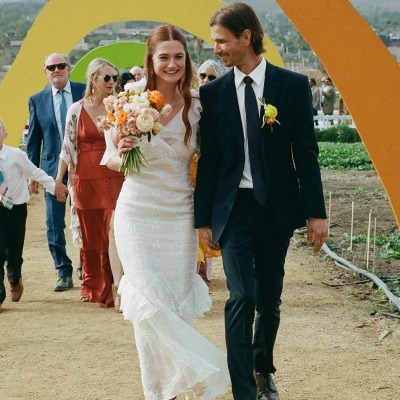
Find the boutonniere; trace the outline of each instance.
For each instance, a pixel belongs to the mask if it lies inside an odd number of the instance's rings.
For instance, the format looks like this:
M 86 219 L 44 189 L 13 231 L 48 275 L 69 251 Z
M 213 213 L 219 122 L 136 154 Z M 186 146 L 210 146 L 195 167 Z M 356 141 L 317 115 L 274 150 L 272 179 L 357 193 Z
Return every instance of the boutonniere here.
M 263 98 L 259 98 L 259 102 L 260 101 L 264 108 L 263 123 L 261 129 L 266 124 L 270 125 L 271 127 L 271 132 L 273 132 L 273 126 L 275 122 L 279 124 L 280 126 L 280 122 L 276 119 L 277 114 L 278 116 L 278 111 L 276 107 L 270 104 L 266 104 L 265 99 Z

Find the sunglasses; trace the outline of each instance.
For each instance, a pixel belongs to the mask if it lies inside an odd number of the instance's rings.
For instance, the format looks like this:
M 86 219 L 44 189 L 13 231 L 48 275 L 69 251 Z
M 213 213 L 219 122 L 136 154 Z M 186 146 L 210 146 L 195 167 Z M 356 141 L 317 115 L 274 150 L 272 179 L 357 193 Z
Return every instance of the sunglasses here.
M 112 79 L 114 83 L 117 82 L 117 81 L 119 77 L 118 75 L 113 75 L 111 76 L 107 74 L 108 75 L 100 76 L 102 75 L 96 76 L 100 78 L 103 77 L 104 81 L 105 82 L 107 83 L 108 82 Z
M 216 76 L 212 75 L 208 75 L 204 73 L 200 73 L 199 76 L 201 80 L 203 80 L 207 77 L 209 81 L 212 81 L 216 79 Z
M 48 71 L 54 72 L 56 69 L 56 68 L 61 71 L 62 70 L 64 70 L 68 64 L 66 63 L 58 63 L 60 64 L 49 65 L 45 67 Z

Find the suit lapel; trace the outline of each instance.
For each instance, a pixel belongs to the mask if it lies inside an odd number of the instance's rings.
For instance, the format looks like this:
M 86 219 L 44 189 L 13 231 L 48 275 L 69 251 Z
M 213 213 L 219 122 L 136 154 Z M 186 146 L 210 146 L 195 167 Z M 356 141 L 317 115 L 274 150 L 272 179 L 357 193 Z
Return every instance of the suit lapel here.
M 57 131 L 58 133 L 58 128 L 56 119 L 55 114 L 55 112 L 53 100 L 52 88 L 50 85 L 45 91 L 42 98 L 43 104 L 44 106 L 41 108 L 47 113 L 47 117 L 52 123 Z
M 264 84 L 263 96 L 266 104 L 276 105 L 276 100 L 278 84 L 278 80 L 277 73 L 275 67 L 271 64 L 267 62 Z M 267 138 L 270 133 L 270 125 L 265 124 L 263 128 L 261 129 L 264 112 L 264 108 L 263 105 L 260 114 L 260 132 L 259 130 L 261 144 L 262 154 L 265 168 L 266 172 L 267 182 L 268 186 L 270 179 L 267 162 Z
M 82 99 L 82 93 L 78 93 L 81 91 L 78 88 L 77 89 L 73 83 L 74 82 L 70 82 L 71 91 L 73 102 L 76 102 Z
M 276 98 L 278 83 L 276 70 L 274 66 L 269 63 L 267 63 L 265 76 L 264 85 L 263 95 L 266 104 L 276 105 Z M 262 111 L 261 115 L 262 117 L 263 113 L 264 109 L 260 110 Z
M 234 74 L 233 69 L 225 75 L 225 80 L 221 88 L 221 99 L 224 104 L 223 106 L 227 108 L 228 122 L 233 136 L 241 148 L 243 149 L 244 145 L 244 135 L 240 111 L 238 102 L 237 95 L 234 78 Z

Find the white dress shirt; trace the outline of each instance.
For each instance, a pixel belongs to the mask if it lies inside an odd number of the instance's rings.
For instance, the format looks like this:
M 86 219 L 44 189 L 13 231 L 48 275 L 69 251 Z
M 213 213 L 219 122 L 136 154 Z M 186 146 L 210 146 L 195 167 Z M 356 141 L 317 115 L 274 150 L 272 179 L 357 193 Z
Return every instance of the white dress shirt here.
M 17 205 L 26 203 L 30 200 L 30 196 L 28 188 L 27 180 L 31 179 L 40 183 L 52 194 L 54 194 L 55 184 L 54 179 L 46 174 L 42 169 L 36 167 L 28 158 L 26 153 L 17 148 L 7 146 L 3 144 L 3 146 L 0 152 L 0 170 L 2 173 L 8 189 L 4 198 L 0 193 L 0 200 L 11 201 L 12 204 Z
M 53 103 L 55 115 L 59 132 L 60 137 L 61 139 L 61 143 L 63 143 L 64 132 L 62 132 L 62 128 L 60 108 L 61 100 L 61 95 L 57 92 L 59 92 L 59 89 L 58 89 L 53 86 L 52 87 Z M 63 90 L 64 90 L 64 96 L 66 101 L 67 109 L 72 105 L 73 101 L 71 88 L 70 81 L 68 81 L 66 85 Z
M 246 75 L 236 67 L 234 67 L 234 71 L 235 83 L 239 107 L 242 123 L 244 135 L 244 141 L 245 163 L 243 174 L 239 187 L 244 188 L 253 188 L 252 176 L 251 173 L 248 149 L 247 126 L 246 122 L 245 99 L 245 84 L 243 79 Z M 257 100 L 263 97 L 264 86 L 266 66 L 266 61 L 263 57 L 260 63 L 249 75 L 253 80 L 252 85 Z M 258 111 L 260 112 L 261 106 L 261 102 L 258 101 L 260 107 Z

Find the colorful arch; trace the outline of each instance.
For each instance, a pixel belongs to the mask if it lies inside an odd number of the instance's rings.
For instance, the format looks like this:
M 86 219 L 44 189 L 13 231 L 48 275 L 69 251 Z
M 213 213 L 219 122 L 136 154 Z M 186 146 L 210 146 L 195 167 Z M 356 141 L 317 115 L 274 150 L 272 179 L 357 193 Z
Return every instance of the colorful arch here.
M 135 65 L 143 65 L 143 61 L 146 50 L 146 46 L 144 43 L 126 42 L 118 42 L 103 46 L 98 47 L 89 52 L 77 62 L 71 72 L 70 79 L 74 81 L 86 83 L 86 73 L 87 67 L 91 60 L 98 57 L 104 58 L 108 60 L 120 70 L 127 69 Z
M 358 127 L 359 131 L 388 195 L 398 223 L 400 216 L 400 187 L 397 183 L 397 175 L 400 168 L 400 144 L 398 139 L 400 132 L 400 114 L 397 110 L 396 99 L 400 89 L 400 68 L 382 43 L 348 0 L 297 0 L 276 0 L 316 53 L 340 90 Z M 163 0 L 154 0 L 145 7 L 132 7 L 124 0 L 113 1 L 114 9 L 124 10 L 124 13 L 111 13 L 107 7 L 99 7 L 98 0 L 71 0 L 67 2 L 60 0 L 51 0 L 44 7 L 36 19 L 27 36 L 16 59 L 0 86 L 0 115 L 3 119 L 9 132 L 8 144 L 18 145 L 21 129 L 28 114 L 27 101 L 31 94 L 40 90 L 46 85 L 45 73 L 41 74 L 45 55 L 56 51 L 68 54 L 87 33 L 105 24 L 129 20 L 142 20 L 174 24 L 211 44 L 208 23 L 210 16 L 225 3 L 217 0 L 176 0 L 166 8 Z M 276 64 L 283 65 L 281 57 L 270 40 L 266 37 L 267 59 Z M 81 20 L 71 28 L 65 21 L 77 21 L 77 14 Z
M 43 71 L 43 63 L 46 55 L 56 52 L 69 54 L 76 44 L 91 31 L 99 27 L 113 22 L 132 21 L 151 21 L 174 24 L 211 44 L 209 27 L 208 23 L 211 15 L 226 3 L 216 0 L 176 0 L 167 6 L 164 0 L 154 0 L 143 7 L 134 7 L 125 0 L 115 0 L 112 5 L 114 10 L 124 10 L 124 13 L 110 12 L 110 7 L 102 7 L 97 0 L 71 0 L 67 2 L 63 0 L 50 0 L 42 9 L 28 33 L 15 60 L 0 86 L 0 117 L 3 119 L 9 133 L 7 141 L 9 145 L 18 146 L 22 130 L 29 113 L 28 102 L 30 95 L 43 89 L 48 82 Z M 269 60 L 279 65 L 284 65 L 280 55 L 271 41 L 266 37 L 265 44 Z M 77 21 L 79 18 L 79 23 L 69 24 L 65 21 Z

